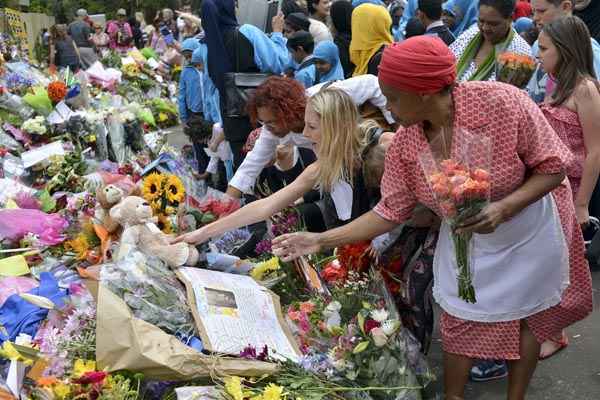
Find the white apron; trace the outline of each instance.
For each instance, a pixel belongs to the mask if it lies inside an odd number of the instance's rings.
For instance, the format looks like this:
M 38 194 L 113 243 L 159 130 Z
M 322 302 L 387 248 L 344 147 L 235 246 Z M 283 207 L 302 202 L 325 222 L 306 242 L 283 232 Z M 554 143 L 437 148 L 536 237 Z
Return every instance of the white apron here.
M 458 297 L 456 257 L 449 227 L 446 223 L 442 224 L 434 258 L 434 297 L 444 310 L 451 315 L 462 319 L 483 322 L 498 322 L 522 319 L 551 307 L 559 303 L 563 292 L 569 284 L 569 255 L 558 212 L 552 194 L 548 195 L 529 206 L 512 219 L 502 224 L 492 234 L 474 234 L 469 249 L 473 283 L 477 302 L 473 304 L 468 303 Z

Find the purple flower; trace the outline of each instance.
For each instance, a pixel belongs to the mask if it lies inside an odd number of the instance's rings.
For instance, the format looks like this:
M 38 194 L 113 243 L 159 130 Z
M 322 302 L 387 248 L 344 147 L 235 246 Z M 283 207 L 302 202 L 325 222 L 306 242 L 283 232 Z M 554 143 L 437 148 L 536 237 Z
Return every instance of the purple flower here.
M 266 239 L 261 241 L 256 245 L 255 252 L 259 255 L 269 253 L 272 251 L 272 247 L 270 239 Z
M 248 359 L 253 360 L 257 358 L 256 349 L 252 346 L 249 345 L 243 349 L 240 353 L 240 358 Z

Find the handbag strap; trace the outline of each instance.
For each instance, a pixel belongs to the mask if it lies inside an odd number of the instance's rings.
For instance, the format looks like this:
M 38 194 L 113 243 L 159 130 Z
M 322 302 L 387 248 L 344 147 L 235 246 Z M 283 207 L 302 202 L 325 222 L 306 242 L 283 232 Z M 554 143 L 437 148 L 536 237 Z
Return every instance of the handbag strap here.
M 234 32 L 235 60 L 235 72 L 240 72 L 240 67 L 241 49 L 239 37 L 240 32 L 239 31 L 239 27 L 235 28 Z

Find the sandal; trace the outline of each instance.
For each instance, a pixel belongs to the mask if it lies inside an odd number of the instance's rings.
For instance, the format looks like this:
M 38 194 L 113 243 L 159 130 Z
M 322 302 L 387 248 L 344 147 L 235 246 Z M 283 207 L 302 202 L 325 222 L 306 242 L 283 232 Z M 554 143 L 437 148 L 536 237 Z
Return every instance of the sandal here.
M 561 338 L 557 340 L 553 338 L 548 339 L 545 343 L 551 343 L 556 346 L 554 350 L 547 354 L 542 354 L 542 351 L 540 350 L 539 360 L 545 360 L 555 355 L 567 347 L 569 343 L 568 338 L 565 332 L 563 330 Z M 542 346 L 545 344 L 543 343 Z

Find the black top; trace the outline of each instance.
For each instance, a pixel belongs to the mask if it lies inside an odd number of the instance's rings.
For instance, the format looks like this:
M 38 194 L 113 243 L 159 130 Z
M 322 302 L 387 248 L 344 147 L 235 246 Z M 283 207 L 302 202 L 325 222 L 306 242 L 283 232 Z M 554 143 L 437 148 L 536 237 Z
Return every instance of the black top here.
M 367 73 L 370 74 L 378 76 L 378 67 L 381 61 L 383 52 L 385 48 L 385 45 L 381 47 L 379 51 L 372 56 L 370 62 L 369 60 L 368 66 Z
M 450 46 L 456 39 L 452 33 L 448 28 L 448 27 L 444 25 L 442 26 L 436 26 L 426 31 L 425 35 L 437 36 L 448 46 Z
M 580 11 L 575 11 L 574 14 L 581 18 L 585 22 L 587 26 L 590 31 L 591 37 L 600 42 L 600 1 L 596 0 L 593 0 L 586 8 Z
M 260 71 L 254 60 L 254 49 L 252 43 L 242 34 L 237 30 L 229 30 L 224 32 L 224 42 L 225 48 L 233 66 L 234 72 L 252 73 Z M 239 60 L 236 58 L 239 53 Z
M 334 42 L 337 46 L 339 51 L 339 56 L 340 60 L 344 73 L 344 78 L 350 78 L 354 72 L 355 66 L 351 61 L 349 52 L 351 39 L 351 35 L 346 33 L 337 34 L 334 38 Z

